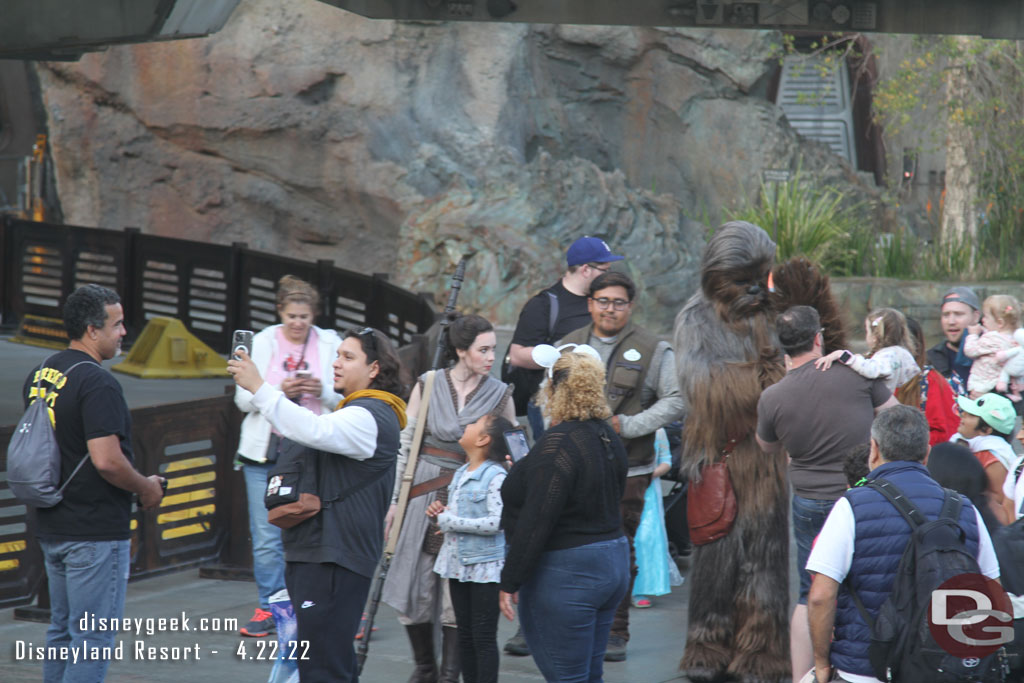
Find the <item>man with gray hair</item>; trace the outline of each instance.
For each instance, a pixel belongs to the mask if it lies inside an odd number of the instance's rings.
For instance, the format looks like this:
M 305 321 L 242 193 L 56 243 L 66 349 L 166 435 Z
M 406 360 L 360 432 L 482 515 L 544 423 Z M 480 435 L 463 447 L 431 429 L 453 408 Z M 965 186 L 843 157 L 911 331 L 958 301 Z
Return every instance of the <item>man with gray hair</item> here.
M 861 683 L 877 681 L 868 654 L 872 633 L 854 599 L 854 592 L 873 621 L 892 591 L 900 561 L 912 531 L 899 509 L 870 483 L 894 487 L 928 520 L 938 519 L 945 500 L 945 490 L 931 478 L 925 466 L 929 449 L 929 425 L 920 410 L 901 404 L 878 414 L 871 427 L 868 485 L 852 488 L 836 502 L 824 525 L 805 568 L 814 575 L 808 599 L 808 615 L 813 646 L 815 678 L 821 683 L 836 679 Z M 957 523 L 964 531 L 966 549 L 976 560 L 982 575 L 997 580 L 1000 572 L 992 543 L 981 516 L 964 495 Z
M 787 375 L 781 380 L 763 391 L 758 403 L 757 441 L 766 452 L 773 453 L 784 447 L 790 457 L 789 475 L 793 491 L 792 518 L 797 550 L 797 568 L 800 579 L 799 597 L 791 619 L 791 661 L 794 681 L 807 672 L 812 662 L 811 642 L 807 628 L 806 607 L 811 576 L 804 569 L 812 544 L 834 503 L 845 492 L 847 484 L 843 469 L 845 454 L 855 447 L 868 442 L 871 422 L 877 413 L 898 403 L 881 378 L 868 380 L 840 362 L 821 372 L 813 362 L 822 355 L 823 340 L 819 314 L 810 306 L 794 306 L 777 317 L 776 330 L 786 358 Z
M 28 375 L 23 388 L 26 406 L 35 399 L 47 401 L 52 410 L 55 437 L 61 456 L 62 500 L 52 507 L 36 509 L 36 533 L 44 556 L 51 608 L 51 622 L 46 634 L 46 648 L 65 648 L 74 655 L 43 660 L 43 682 L 104 680 L 117 630 L 96 627 L 122 617 L 129 569 L 132 502 L 132 494 L 138 494 L 141 509 L 154 509 L 163 497 L 162 477 L 141 475 L 133 465 L 130 415 L 120 384 L 99 363 L 117 356 L 125 332 L 123 308 L 115 291 L 91 283 L 75 290 L 67 299 L 63 309 L 63 321 L 70 340 L 68 348 L 53 355 Z

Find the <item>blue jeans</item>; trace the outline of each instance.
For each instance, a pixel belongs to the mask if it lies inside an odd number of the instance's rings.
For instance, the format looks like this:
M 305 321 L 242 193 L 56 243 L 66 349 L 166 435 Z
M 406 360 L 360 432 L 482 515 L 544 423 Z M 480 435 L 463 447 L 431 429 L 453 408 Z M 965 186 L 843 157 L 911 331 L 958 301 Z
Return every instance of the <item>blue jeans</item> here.
M 810 575 L 805 568 L 813 543 L 836 501 L 806 498 L 793 494 L 792 513 L 794 533 L 797 550 L 797 565 L 800 582 L 800 589 L 798 603 L 806 606 L 810 584 Z
M 264 501 L 267 484 L 267 477 L 272 465 L 262 464 L 246 464 L 242 467 L 245 480 L 248 508 L 250 534 L 252 541 L 254 578 L 257 584 L 260 608 L 269 609 L 269 597 L 285 587 L 285 561 L 280 529 L 267 521 L 268 516 Z
M 603 680 L 603 660 L 615 610 L 627 592 L 630 578 L 630 557 L 628 540 L 624 537 L 569 549 L 549 551 L 542 554 L 533 573 L 520 588 L 519 617 L 531 653 L 546 681 L 571 682 L 598 682 Z
M 83 630 L 82 618 L 87 616 L 99 619 L 122 618 L 130 560 L 130 541 L 40 541 L 49 585 L 51 621 L 46 633 L 46 647 L 82 648 L 86 640 L 90 653 L 94 647 L 113 647 L 117 630 L 92 630 L 95 622 L 87 621 Z M 59 658 L 43 661 L 43 679 L 45 683 L 95 683 L 104 679 L 109 663 L 109 659 L 85 659 L 79 654 L 78 662 Z

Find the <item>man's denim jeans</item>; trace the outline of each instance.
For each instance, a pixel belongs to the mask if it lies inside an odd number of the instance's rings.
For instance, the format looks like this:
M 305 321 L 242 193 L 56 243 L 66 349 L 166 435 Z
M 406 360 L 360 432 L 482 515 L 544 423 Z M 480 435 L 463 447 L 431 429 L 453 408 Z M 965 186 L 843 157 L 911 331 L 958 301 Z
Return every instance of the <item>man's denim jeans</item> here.
M 800 580 L 800 588 L 798 604 L 806 605 L 810 584 L 810 575 L 805 568 L 814 541 L 822 527 L 836 501 L 805 498 L 794 494 L 792 505 L 792 515 L 795 541 L 797 548 L 797 567 Z
M 285 587 L 285 561 L 280 529 L 267 521 L 268 516 L 264 501 L 267 484 L 267 477 L 272 465 L 256 464 L 246 464 L 242 466 L 246 488 L 250 532 L 252 541 L 254 578 L 257 585 L 260 607 L 269 610 L 269 597 Z
M 130 541 L 41 541 L 49 585 L 51 609 L 51 622 L 46 635 L 47 647 L 82 648 L 87 642 L 88 654 L 95 648 L 113 647 L 117 633 L 116 629 L 95 630 L 92 619 L 117 619 L 123 616 L 126 586 L 129 572 Z M 80 651 L 77 663 L 71 657 L 47 659 L 43 667 L 44 683 L 94 683 L 102 680 L 109 665 L 109 659 L 83 659 Z

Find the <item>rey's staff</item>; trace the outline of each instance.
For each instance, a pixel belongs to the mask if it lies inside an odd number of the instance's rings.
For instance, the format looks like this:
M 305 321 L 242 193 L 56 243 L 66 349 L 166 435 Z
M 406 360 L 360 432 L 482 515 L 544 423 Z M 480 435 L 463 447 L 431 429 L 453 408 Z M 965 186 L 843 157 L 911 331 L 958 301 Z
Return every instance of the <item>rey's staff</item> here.
M 437 343 L 430 371 L 426 376 L 422 396 L 419 419 L 416 426 L 405 470 L 402 474 L 402 481 L 395 515 L 379 567 L 372 584 L 360 629 L 362 636 L 357 647 L 357 658 L 358 674 L 362 673 L 367 655 L 375 617 L 378 610 L 384 585 L 391 562 L 393 558 L 407 507 L 426 422 L 426 417 L 436 371 L 440 366 L 445 344 L 445 330 L 450 323 L 461 288 L 469 255 L 461 258 L 451 279 L 449 297 L 441 320 Z

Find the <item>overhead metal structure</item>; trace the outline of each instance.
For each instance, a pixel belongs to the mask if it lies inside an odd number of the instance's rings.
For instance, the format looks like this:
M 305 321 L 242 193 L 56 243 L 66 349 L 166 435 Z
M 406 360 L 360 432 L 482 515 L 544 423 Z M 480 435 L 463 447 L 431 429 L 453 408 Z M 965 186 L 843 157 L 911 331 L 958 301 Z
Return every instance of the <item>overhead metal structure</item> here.
M 149 42 L 206 36 L 221 29 L 240 0 L 2 0 L 3 9 L 0 13 L 0 59 L 75 60 L 83 53 L 116 44 Z
M 751 29 L 774 29 L 788 31 L 865 32 L 978 35 L 989 38 L 1024 39 L 1024 0 L 880 0 L 872 2 L 845 0 L 758 0 L 742 2 L 723 0 L 319 0 L 326 3 L 367 17 L 381 19 L 582 24 Z

